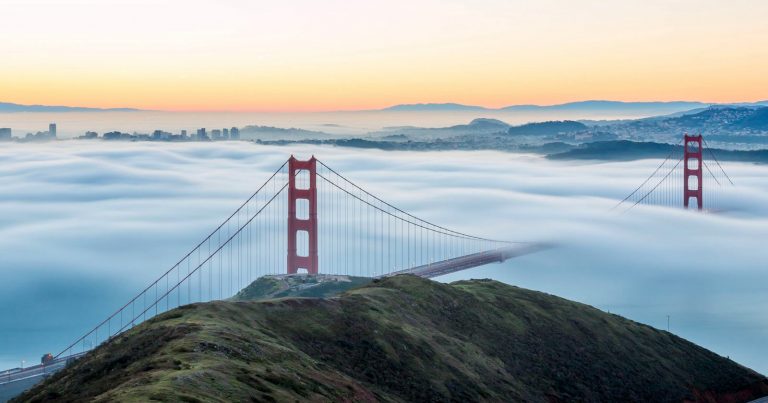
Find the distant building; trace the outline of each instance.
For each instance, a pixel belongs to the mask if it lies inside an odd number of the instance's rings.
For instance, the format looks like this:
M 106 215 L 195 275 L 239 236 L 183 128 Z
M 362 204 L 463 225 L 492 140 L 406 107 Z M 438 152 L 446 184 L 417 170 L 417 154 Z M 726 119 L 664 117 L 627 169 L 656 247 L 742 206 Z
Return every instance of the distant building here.
M 35 133 L 27 133 L 23 140 L 27 141 L 45 141 L 57 138 L 56 137 L 56 124 L 49 124 L 49 130 L 44 132 L 39 131 Z
M 160 130 L 155 130 L 152 135 L 151 138 L 154 140 L 168 140 L 172 137 L 172 133 L 167 132 Z
M 98 136 L 98 132 L 88 131 L 82 136 L 81 135 L 81 139 L 96 139 Z
M 229 131 L 229 129 L 225 128 L 222 131 L 222 135 L 225 140 L 230 138 Z
M 219 140 L 222 138 L 222 134 L 221 130 L 215 129 L 211 131 L 211 138 L 214 140 Z
M 232 127 L 230 130 L 230 138 L 233 140 L 239 140 L 240 138 L 240 132 L 238 128 L 236 127 Z
M 10 128 L 0 128 L 0 141 L 10 140 L 12 137 L 12 129 Z
M 121 138 L 122 133 L 118 131 L 114 131 L 112 132 L 108 132 L 103 134 L 103 138 L 106 140 L 117 140 Z
M 187 136 L 187 130 L 181 130 L 180 134 L 182 138 L 186 138 Z
M 197 130 L 197 140 L 200 141 L 204 141 L 209 139 L 206 133 L 206 129 L 205 128 L 201 128 Z

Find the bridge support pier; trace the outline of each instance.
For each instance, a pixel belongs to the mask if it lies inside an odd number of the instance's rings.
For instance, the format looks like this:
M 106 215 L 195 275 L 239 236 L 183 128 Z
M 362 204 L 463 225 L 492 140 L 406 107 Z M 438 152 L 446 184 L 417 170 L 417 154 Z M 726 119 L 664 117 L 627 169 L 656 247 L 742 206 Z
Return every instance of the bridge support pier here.
M 684 134 L 684 178 L 684 208 L 689 208 L 690 201 L 691 197 L 696 199 L 698 211 L 703 209 L 703 193 L 702 189 L 703 185 L 702 165 L 703 147 L 701 135 L 695 136 L 691 136 Z M 696 188 L 691 188 L 690 178 L 696 178 Z
M 288 187 L 288 227 L 287 274 L 295 274 L 301 269 L 305 269 L 308 274 L 318 274 L 317 201 L 316 176 L 316 160 L 314 156 L 306 161 L 300 161 L 291 155 L 288 165 L 289 182 Z M 308 244 L 301 250 L 309 251 L 305 257 L 298 254 L 297 240 L 307 240 Z M 300 202 L 302 212 L 308 212 L 308 216 L 303 218 L 297 217 L 297 206 Z M 298 236 L 300 232 L 305 232 L 306 236 Z

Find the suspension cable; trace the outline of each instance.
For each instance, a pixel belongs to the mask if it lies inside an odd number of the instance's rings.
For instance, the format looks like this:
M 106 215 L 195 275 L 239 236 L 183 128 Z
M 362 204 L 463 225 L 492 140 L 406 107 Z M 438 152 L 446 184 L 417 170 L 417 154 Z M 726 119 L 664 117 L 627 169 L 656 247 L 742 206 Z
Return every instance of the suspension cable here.
M 708 144 L 705 138 L 702 135 L 702 140 L 703 140 L 706 147 L 710 154 L 711 155 L 718 166 L 730 183 L 732 185 L 734 185 L 734 183 L 726 172 L 721 165 L 714 152 L 710 146 Z
M 259 188 L 226 219 L 206 237 L 186 254 L 174 265 L 148 286 L 111 315 L 101 322 L 88 332 L 54 357 L 57 358 L 62 354 L 90 335 L 105 324 L 109 322 L 153 287 L 156 287 L 159 282 L 177 268 L 199 248 L 205 243 L 238 213 L 278 175 L 288 163 L 287 159 Z M 168 293 L 156 299 L 152 306 L 156 306 L 158 301 L 165 297 Z M 276 194 L 267 204 L 268 204 L 278 195 Z M 149 310 L 145 310 L 142 314 L 147 312 Z
M 675 165 L 657 184 L 648 192 L 640 199 L 636 202 L 629 208 L 624 212 L 626 212 L 630 210 L 637 205 L 643 201 L 659 187 L 661 183 L 663 183 L 670 175 L 679 165 L 682 161 L 682 157 Z
M 710 174 L 710 176 L 714 179 L 718 186 L 722 186 L 720 182 L 711 170 L 708 165 L 707 163 L 702 160 L 702 162 L 704 166 Z
M 627 196 L 622 200 L 610 209 L 612 211 L 620 206 L 634 195 L 653 178 L 656 174 L 674 154 L 677 150 L 673 148 L 673 149 L 670 153 L 654 171 L 651 175 Z M 673 145 L 673 147 L 680 146 L 681 141 Z
M 471 235 L 446 228 L 422 219 L 402 210 L 370 193 L 353 182 L 329 167 L 321 161 L 317 160 L 323 166 L 336 175 L 362 192 L 385 205 L 401 213 L 421 222 L 439 229 L 455 236 L 459 236 L 479 240 L 498 242 L 508 242 L 506 241 L 501 241 L 484 238 Z M 341 189 L 338 185 L 330 181 L 335 186 Z M 329 179 L 323 177 L 323 179 L 327 180 Z M 348 192 L 347 193 L 353 196 L 355 196 Z
M 407 223 L 436 233 L 457 237 L 466 238 L 481 241 L 487 241 L 491 242 L 512 244 L 515 243 L 530 243 L 528 242 L 514 242 L 482 238 L 470 235 L 464 234 L 454 231 L 445 229 L 441 227 L 434 226 L 446 231 L 437 230 L 416 222 L 411 221 L 405 218 L 399 217 L 377 206 L 366 200 L 345 190 L 341 187 L 321 174 L 316 172 L 316 175 L 335 187 L 363 203 L 383 213 Z M 417 220 L 431 225 L 430 223 L 408 214 L 411 217 Z M 377 200 L 381 201 L 381 200 L 366 192 L 366 194 Z M 384 202 L 388 206 L 396 210 L 402 211 L 398 209 Z

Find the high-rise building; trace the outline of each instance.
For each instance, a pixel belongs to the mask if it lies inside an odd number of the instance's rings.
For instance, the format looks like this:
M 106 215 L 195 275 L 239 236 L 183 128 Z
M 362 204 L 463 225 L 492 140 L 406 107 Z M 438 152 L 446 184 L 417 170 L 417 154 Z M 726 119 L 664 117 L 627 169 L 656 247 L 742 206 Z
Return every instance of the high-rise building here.
M 57 134 L 57 128 L 56 123 L 50 123 L 49 126 L 48 134 L 52 137 L 55 138 Z
M 239 140 L 240 138 L 240 132 L 238 128 L 236 127 L 232 127 L 230 130 L 230 138 L 234 140 Z
M 208 137 L 206 133 L 206 129 L 205 128 L 201 128 L 197 130 L 197 140 L 199 141 L 208 140 Z
M 0 128 L 0 141 L 6 140 L 10 140 L 12 137 L 12 129 L 10 128 Z
M 211 131 L 211 137 L 213 140 L 217 140 L 221 139 L 222 132 L 218 129 L 215 129 Z
M 229 129 L 225 128 L 222 131 L 222 136 L 225 140 L 230 138 L 229 131 Z
M 171 138 L 172 133 L 163 131 L 164 130 L 155 130 L 152 135 L 151 138 L 154 140 L 167 140 Z
M 181 130 L 181 134 L 180 132 L 182 138 L 186 138 L 187 134 L 187 130 Z

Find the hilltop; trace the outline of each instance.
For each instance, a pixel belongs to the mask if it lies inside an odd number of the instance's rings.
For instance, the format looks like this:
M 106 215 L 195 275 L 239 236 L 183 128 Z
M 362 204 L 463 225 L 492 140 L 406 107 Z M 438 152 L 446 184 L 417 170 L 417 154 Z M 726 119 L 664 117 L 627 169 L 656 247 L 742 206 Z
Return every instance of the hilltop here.
M 331 298 L 285 298 L 254 301 L 200 303 L 184 306 L 152 319 L 103 346 L 20 397 L 18 401 L 418 401 L 520 401 L 543 402 L 589 401 L 665 401 L 738 402 L 768 394 L 768 382 L 763 376 L 674 335 L 575 302 L 485 279 L 444 284 L 405 275 L 379 280 Z
M 285 275 L 263 276 L 253 282 L 233 297 L 233 301 L 249 301 L 290 297 L 311 297 L 318 298 L 331 297 L 349 289 L 367 284 L 373 279 L 365 277 L 320 274 L 316 275 L 296 274 L 294 275 Z

